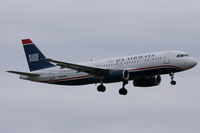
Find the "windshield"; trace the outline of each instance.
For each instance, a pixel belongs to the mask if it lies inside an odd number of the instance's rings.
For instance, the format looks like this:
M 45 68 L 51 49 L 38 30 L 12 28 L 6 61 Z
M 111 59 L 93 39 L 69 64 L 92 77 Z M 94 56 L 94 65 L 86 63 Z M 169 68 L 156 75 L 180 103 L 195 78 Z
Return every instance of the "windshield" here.
M 189 57 L 189 55 L 187 54 L 179 54 L 178 53 L 177 58 L 184 57 Z

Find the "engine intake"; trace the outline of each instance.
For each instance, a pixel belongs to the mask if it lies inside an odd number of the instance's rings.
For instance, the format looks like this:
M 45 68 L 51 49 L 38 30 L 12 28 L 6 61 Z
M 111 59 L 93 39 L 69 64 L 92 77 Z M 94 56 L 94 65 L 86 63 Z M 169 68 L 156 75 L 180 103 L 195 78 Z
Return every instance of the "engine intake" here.
M 153 76 L 145 77 L 137 79 L 136 78 L 133 82 L 133 85 L 137 87 L 150 87 L 159 85 L 161 81 L 161 76 L 159 75 L 155 76 Z

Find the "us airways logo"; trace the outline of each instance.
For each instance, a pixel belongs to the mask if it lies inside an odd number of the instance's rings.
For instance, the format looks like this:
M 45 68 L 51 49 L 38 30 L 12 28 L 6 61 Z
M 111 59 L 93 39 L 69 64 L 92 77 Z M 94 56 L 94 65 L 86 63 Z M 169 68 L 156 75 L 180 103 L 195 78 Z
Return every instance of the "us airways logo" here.
M 29 62 L 34 62 L 39 61 L 39 54 L 37 53 L 35 54 L 30 54 L 29 57 Z

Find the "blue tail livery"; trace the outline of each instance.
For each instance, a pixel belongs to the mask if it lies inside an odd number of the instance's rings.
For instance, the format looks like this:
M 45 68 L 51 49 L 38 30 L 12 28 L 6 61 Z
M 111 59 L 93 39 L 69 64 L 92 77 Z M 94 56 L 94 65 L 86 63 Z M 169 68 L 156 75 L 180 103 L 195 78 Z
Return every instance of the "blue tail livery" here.
M 56 66 L 54 65 L 53 64 L 46 60 L 43 60 L 46 58 L 43 54 L 35 45 L 30 39 L 23 39 L 22 42 L 24 49 L 25 53 L 29 68 L 30 71 L 33 71 L 42 69 L 52 67 Z

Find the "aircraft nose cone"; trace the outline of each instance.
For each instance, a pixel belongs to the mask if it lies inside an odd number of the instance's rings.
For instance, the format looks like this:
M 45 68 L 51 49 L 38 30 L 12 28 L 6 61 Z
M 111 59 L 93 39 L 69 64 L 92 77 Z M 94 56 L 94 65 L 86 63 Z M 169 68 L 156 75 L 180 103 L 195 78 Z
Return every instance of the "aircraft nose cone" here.
M 195 67 L 197 65 L 197 61 L 194 59 L 192 59 L 190 65 L 192 66 L 190 67 Z

